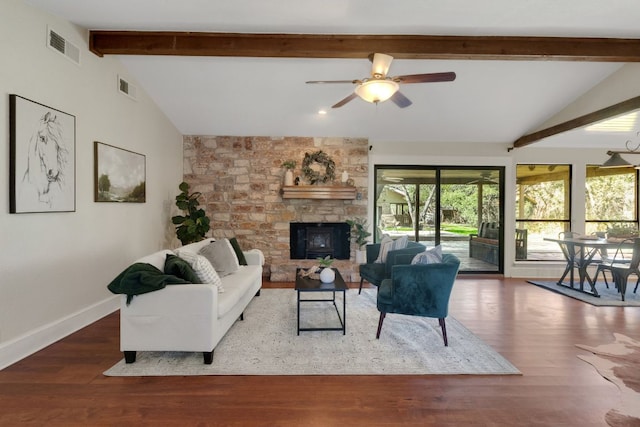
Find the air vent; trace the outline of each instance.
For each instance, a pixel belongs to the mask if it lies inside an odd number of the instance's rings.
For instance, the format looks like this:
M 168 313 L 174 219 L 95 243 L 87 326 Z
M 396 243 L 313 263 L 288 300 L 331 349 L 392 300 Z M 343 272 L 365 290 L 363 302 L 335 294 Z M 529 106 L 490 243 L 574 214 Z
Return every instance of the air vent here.
M 69 41 L 59 33 L 48 27 L 47 32 L 47 46 L 50 48 L 63 55 L 68 59 L 78 65 L 80 64 L 80 49 L 74 44 Z
M 126 80 L 120 76 L 118 76 L 118 90 L 120 93 L 125 95 L 135 100 L 137 99 L 137 90 L 136 86 L 130 83 Z

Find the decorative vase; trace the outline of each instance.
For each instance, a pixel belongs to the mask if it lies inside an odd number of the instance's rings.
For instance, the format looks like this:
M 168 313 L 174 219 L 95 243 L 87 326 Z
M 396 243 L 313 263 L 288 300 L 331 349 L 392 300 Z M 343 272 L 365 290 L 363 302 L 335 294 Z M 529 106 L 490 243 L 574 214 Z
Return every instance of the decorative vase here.
M 292 171 L 289 169 L 287 169 L 284 176 L 284 185 L 286 186 L 290 186 L 294 185 L 294 180 Z
M 357 249 L 355 253 L 355 262 L 358 264 L 362 264 L 366 263 L 366 250 L 361 250 Z
M 320 271 L 320 281 L 324 283 L 331 283 L 335 281 L 335 273 L 333 269 L 328 267 L 326 267 Z

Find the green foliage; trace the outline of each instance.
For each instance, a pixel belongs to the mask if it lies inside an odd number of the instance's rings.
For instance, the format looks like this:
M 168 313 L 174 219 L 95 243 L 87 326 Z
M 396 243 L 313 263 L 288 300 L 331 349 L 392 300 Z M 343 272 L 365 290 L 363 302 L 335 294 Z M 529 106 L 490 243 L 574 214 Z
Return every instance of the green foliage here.
M 523 210 L 521 214 L 516 213 L 516 217 L 525 219 L 566 220 L 565 200 L 566 194 L 565 184 L 563 180 L 555 180 L 553 181 L 546 181 L 528 185 L 519 186 L 516 196 L 517 200 L 515 206 L 517 210 L 522 205 Z M 519 202 L 522 198 L 522 204 Z
M 357 217 L 351 220 L 346 220 L 346 223 L 351 227 L 352 237 L 355 236 L 355 242 L 359 248 L 367 244 L 367 238 L 372 234 L 367 230 L 368 226 L 366 218 L 359 218 Z
M 607 220 L 616 221 L 633 220 L 635 217 L 635 205 L 636 201 L 635 174 L 631 173 L 621 173 L 621 174 L 587 177 L 585 193 L 585 214 L 587 220 Z M 615 192 L 610 190 L 615 188 Z
M 107 174 L 103 174 L 99 177 L 98 182 L 98 188 L 99 192 L 108 192 L 110 189 L 111 185 L 109 177 Z
M 281 166 L 285 168 L 286 169 L 291 170 L 295 168 L 296 166 L 296 161 L 291 159 L 284 161 Z
M 637 237 L 639 233 L 635 225 L 629 224 L 624 224 L 613 224 L 607 231 L 607 236 L 609 237 L 624 238 L 628 238 Z
M 316 259 L 319 263 L 321 267 L 330 267 L 332 264 L 334 260 L 330 258 L 330 255 L 325 256 L 327 257 L 321 258 L 322 257 Z
M 204 239 L 206 233 L 210 228 L 210 221 L 203 209 L 197 207 L 200 205 L 198 199 L 201 195 L 200 191 L 189 194 L 189 186 L 186 182 L 182 182 L 179 186 L 181 193 L 176 196 L 176 206 L 180 209 L 185 212 L 185 215 L 172 216 L 172 223 L 177 226 L 176 231 L 177 237 L 184 245 Z
M 129 194 L 127 197 L 128 200 L 134 202 L 141 202 L 145 200 L 146 192 L 146 187 L 145 182 L 142 182 L 136 186 Z

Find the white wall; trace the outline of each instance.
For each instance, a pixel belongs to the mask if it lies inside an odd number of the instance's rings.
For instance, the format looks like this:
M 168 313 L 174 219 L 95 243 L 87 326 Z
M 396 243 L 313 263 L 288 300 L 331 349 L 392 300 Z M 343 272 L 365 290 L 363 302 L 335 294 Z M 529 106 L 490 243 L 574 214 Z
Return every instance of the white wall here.
M 117 74 L 130 78 L 116 57 L 99 58 L 87 50 L 87 31 L 26 5 L 20 0 L 3 0 L 0 4 L 0 97 L 0 132 L 5 146 L 0 152 L 0 273 L 0 369 L 7 365 L 114 310 L 118 305 L 105 286 L 129 264 L 139 257 L 167 245 L 172 233 L 169 218 L 178 185 L 182 178 L 182 136 L 146 95 L 138 83 L 138 100 L 134 101 L 118 93 L 116 89 Z M 16 94 L 76 116 L 76 212 L 61 213 L 9 214 L 9 94 Z M 147 202 L 142 204 L 93 203 L 94 170 L 93 141 L 99 141 L 146 155 Z M 47 24 L 81 48 L 81 66 L 76 65 L 46 46 Z

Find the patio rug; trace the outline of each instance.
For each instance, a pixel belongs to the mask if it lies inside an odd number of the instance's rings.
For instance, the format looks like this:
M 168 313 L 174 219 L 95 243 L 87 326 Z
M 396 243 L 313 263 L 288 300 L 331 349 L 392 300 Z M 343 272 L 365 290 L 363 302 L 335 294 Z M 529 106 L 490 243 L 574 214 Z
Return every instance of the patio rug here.
M 617 386 L 620 392 L 620 402 L 618 406 L 607 413 L 605 419 L 608 425 L 613 427 L 632 426 L 640 426 L 640 342 L 621 334 L 614 333 L 614 342 L 593 347 L 577 344 L 576 347 L 593 353 L 588 355 L 577 355 L 580 359 L 592 365 L 600 375 Z
M 608 290 L 604 282 L 596 282 L 596 288 L 601 297 L 597 297 L 563 286 L 557 285 L 557 281 L 548 281 L 528 280 L 529 283 L 560 294 L 597 306 L 617 306 L 626 307 L 624 306 L 635 307 L 640 306 L 640 286 L 638 293 L 633 293 L 635 282 L 632 277 L 628 284 L 625 296 L 625 301 L 622 301 L 620 295 L 617 291 L 612 283 L 609 284 Z M 589 290 L 589 285 L 585 283 L 585 288 Z
M 386 318 L 378 341 L 375 337 L 379 314 L 376 307 L 376 289 L 363 289 L 361 296 L 353 289 L 347 291 L 346 336 L 340 331 L 302 331 L 298 337 L 296 330 L 296 292 L 292 289 L 262 289 L 260 296 L 254 298 L 245 311 L 244 320 L 236 322 L 216 347 L 212 365 L 204 365 L 201 353 L 175 352 L 139 352 L 136 363 L 126 364 L 123 359 L 103 374 L 110 376 L 225 375 L 435 375 L 493 375 L 520 374 L 518 369 L 452 317 L 446 319 L 449 346 L 445 347 L 437 319 L 390 314 Z M 339 327 L 338 316 L 332 304 L 325 302 L 302 303 L 301 327 Z M 341 293 L 337 293 L 338 305 L 342 313 Z

